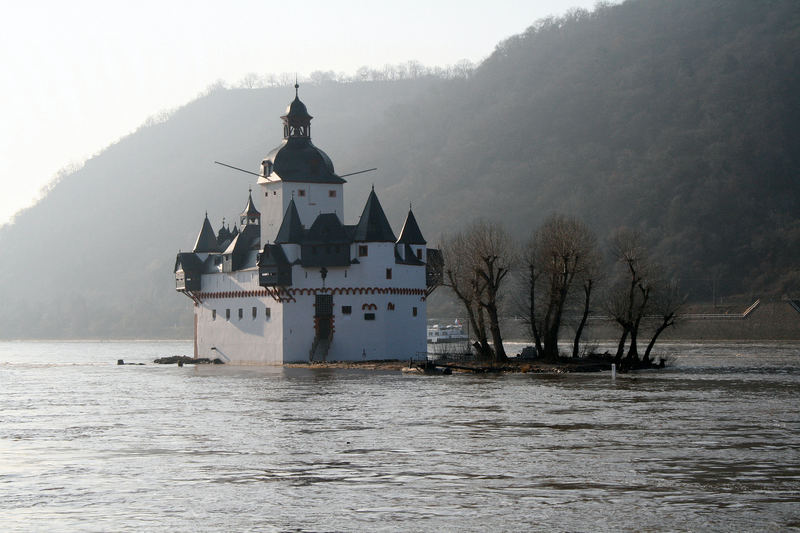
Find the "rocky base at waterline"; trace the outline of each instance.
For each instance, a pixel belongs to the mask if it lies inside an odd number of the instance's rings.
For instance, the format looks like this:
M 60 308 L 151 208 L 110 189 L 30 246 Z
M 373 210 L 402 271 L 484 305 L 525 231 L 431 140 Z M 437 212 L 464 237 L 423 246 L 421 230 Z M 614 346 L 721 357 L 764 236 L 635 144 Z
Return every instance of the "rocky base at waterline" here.
M 524 351 L 518 358 L 510 360 L 509 364 L 519 367 L 521 372 L 589 372 L 606 371 L 611 369 L 612 364 L 616 364 L 616 371 L 622 373 L 635 370 L 660 369 L 665 367 L 666 360 L 662 358 L 657 361 L 650 360 L 646 361 L 624 358 L 617 363 L 615 356 L 608 353 L 600 354 L 590 354 L 584 357 L 577 358 L 567 357 L 559 357 L 552 359 L 533 358 L 527 359 Z
M 540 373 L 547 374 L 580 373 L 610 371 L 615 357 L 609 354 L 593 354 L 581 358 L 561 357 L 553 360 L 537 359 L 527 359 L 522 357 L 512 358 L 501 364 L 494 364 L 484 361 L 455 362 L 441 360 L 432 364 L 441 368 L 450 368 L 455 373 Z M 371 370 L 394 371 L 417 367 L 421 365 L 420 361 L 396 360 L 381 360 L 379 361 L 353 361 L 305 362 L 287 363 L 282 366 L 296 368 L 337 368 Z M 617 371 L 663 368 L 663 365 L 653 363 L 647 364 L 639 362 L 632 366 L 624 366 Z
M 159 364 L 176 364 L 180 365 L 187 364 L 225 364 L 221 359 L 195 358 L 197 359 L 187 356 L 170 356 L 159 358 L 154 360 L 154 363 Z

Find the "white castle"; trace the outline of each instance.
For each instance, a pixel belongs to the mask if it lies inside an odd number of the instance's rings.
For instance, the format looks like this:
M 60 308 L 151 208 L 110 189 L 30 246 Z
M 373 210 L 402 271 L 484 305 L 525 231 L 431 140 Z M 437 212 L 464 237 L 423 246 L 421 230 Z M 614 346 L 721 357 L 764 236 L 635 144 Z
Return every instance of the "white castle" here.
M 279 364 L 298 361 L 406 359 L 426 350 L 426 299 L 437 283 L 438 271 L 427 264 L 438 264 L 438 251 L 428 250 L 411 208 L 397 239 L 372 188 L 357 224 L 343 225 L 343 185 L 346 181 L 336 174 L 330 158 L 310 141 L 310 114 L 297 95 L 282 118 L 285 139 L 262 160 L 259 176 L 240 218 L 240 227 L 229 231 L 223 226 L 216 235 L 206 215 L 192 252 L 178 253 L 175 266 L 176 288 L 194 301 L 194 355 L 239 364 Z

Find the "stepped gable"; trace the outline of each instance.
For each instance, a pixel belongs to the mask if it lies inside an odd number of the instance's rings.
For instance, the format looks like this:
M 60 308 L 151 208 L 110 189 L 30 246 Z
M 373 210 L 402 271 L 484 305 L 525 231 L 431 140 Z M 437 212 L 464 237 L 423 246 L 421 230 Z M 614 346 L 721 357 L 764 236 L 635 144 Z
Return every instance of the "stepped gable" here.
M 423 237 L 420 229 L 411 209 L 409 208 L 408 214 L 397 242 L 400 244 L 417 245 L 426 245 L 426 241 Z
M 303 227 L 293 198 L 292 197 L 286 211 L 277 235 L 275 239 L 275 243 L 283 244 L 288 243 L 298 244 L 303 242 L 305 235 L 305 231 Z
M 390 242 L 394 243 L 396 239 L 386 216 L 378 199 L 373 186 L 359 221 L 355 228 L 353 240 L 357 242 Z
M 219 246 L 213 229 L 206 213 L 206 215 L 200 232 L 193 248 L 193 252 L 198 253 L 210 253 L 219 251 Z
M 328 183 L 339 184 L 347 182 L 335 174 L 333 163 L 327 154 L 312 143 L 310 136 L 310 122 L 313 117 L 309 114 L 305 105 L 298 97 L 297 90 L 299 86 L 295 83 L 296 97 L 288 106 L 285 115 L 281 117 L 284 125 L 284 140 L 266 156 L 262 162 L 263 176 L 268 179 L 277 179 L 290 182 L 295 181 L 307 183 Z

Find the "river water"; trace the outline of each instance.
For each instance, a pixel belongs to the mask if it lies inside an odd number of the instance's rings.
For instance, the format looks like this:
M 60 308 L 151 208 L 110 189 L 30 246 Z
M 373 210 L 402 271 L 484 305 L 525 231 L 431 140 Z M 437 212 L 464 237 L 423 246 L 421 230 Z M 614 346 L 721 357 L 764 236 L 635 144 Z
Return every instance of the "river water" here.
M 363 370 L 153 365 L 154 357 L 191 353 L 189 342 L 27 343 L 0 343 L 0 528 L 4 531 L 479 531 L 661 531 L 665 530 L 778 531 L 800 528 L 800 343 L 660 345 L 671 361 L 667 370 L 612 376 L 609 372 L 583 375 L 419 376 Z M 143 366 L 115 366 L 119 359 L 150 363 Z

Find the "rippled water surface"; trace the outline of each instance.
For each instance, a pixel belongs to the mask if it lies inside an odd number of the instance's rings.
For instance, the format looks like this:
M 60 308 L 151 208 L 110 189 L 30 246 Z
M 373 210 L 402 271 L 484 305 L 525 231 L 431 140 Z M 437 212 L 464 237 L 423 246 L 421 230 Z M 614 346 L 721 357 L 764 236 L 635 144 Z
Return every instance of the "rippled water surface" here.
M 784 531 L 800 525 L 800 344 L 664 344 L 672 365 L 665 370 L 612 377 L 609 372 L 583 375 L 405 376 L 397 372 L 210 366 L 161 366 L 150 363 L 155 357 L 191 352 L 186 342 L 134 343 L 0 343 L 0 529 L 5 531 L 68 530 L 113 531 L 266 531 L 301 530 L 348 531 L 693 530 Z M 142 366 L 115 366 L 119 359 L 150 364 Z

